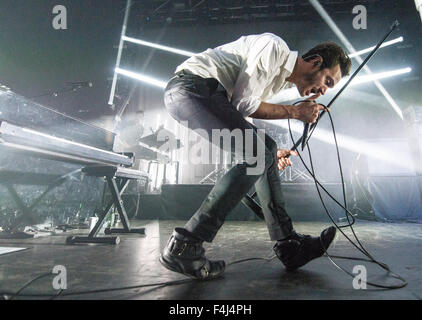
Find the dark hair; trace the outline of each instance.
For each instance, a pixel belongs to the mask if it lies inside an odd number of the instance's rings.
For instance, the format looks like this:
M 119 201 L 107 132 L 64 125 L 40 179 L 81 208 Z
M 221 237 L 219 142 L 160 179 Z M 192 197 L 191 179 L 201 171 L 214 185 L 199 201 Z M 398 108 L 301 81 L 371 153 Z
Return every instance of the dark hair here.
M 323 60 L 320 69 L 328 68 L 330 69 L 335 66 L 339 64 L 341 71 L 343 77 L 349 74 L 351 67 L 351 61 L 347 54 L 343 50 L 340 46 L 333 42 L 325 42 L 320 44 L 319 44 L 310 50 L 301 57 L 304 59 L 311 59 L 315 56 L 321 56 Z

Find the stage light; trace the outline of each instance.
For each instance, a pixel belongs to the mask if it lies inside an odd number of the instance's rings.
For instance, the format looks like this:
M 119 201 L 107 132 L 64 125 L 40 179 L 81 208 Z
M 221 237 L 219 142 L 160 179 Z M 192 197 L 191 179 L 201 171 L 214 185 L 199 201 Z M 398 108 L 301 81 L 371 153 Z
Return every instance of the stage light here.
M 351 58 L 367 53 L 371 51 L 376 47 L 374 46 L 372 47 L 355 52 L 348 55 Z M 381 48 L 391 45 L 396 43 L 403 42 L 403 37 L 399 37 L 390 41 L 388 41 L 382 44 L 380 47 Z
M 412 70 L 410 67 L 389 71 L 373 74 L 362 76 L 357 76 L 350 84 L 350 86 L 358 85 L 364 83 L 374 81 L 381 79 L 395 76 L 411 72 Z M 274 103 L 280 103 L 284 101 L 289 101 L 302 98 L 305 99 L 304 97 L 301 97 L 299 93 L 296 88 L 292 88 L 281 91 L 267 102 Z M 345 84 L 349 77 L 342 79 L 336 86 L 341 88 Z M 329 93 L 335 90 L 331 88 L 326 91 Z M 391 105 L 395 101 L 389 101 Z
M 373 74 L 356 77 L 357 78 L 353 79 L 350 85 L 356 85 L 380 79 L 391 77 L 402 74 L 411 72 L 412 70 L 411 68 L 407 67 L 408 68 L 399 69 L 391 71 L 384 72 Z M 349 78 L 345 78 L 340 81 L 341 86 L 342 84 L 346 82 Z
M 415 3 L 416 9 L 419 11 L 421 19 L 422 22 L 422 0 L 415 0 Z
M 146 46 L 154 48 L 161 50 L 170 52 L 185 56 L 190 56 L 188 57 L 195 55 L 195 53 L 183 50 L 170 47 L 142 40 L 124 36 L 121 38 L 125 41 L 126 41 L 140 45 Z
M 118 75 L 119 74 L 147 83 L 164 89 L 165 88 L 167 84 L 165 81 L 161 81 L 157 79 L 144 75 L 130 71 L 119 68 L 116 68 L 115 71 Z

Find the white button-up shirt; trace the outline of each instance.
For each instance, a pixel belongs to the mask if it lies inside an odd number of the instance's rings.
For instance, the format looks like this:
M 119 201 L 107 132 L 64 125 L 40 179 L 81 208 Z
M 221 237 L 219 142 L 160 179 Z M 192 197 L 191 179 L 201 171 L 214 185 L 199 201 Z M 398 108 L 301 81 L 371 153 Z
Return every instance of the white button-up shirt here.
M 290 51 L 286 43 L 279 37 L 270 33 L 265 34 L 244 36 L 233 42 L 218 47 L 214 49 L 209 49 L 193 56 L 177 67 L 176 72 L 184 69 L 204 78 L 213 78 L 219 81 L 228 93 L 229 100 L 245 118 L 254 113 L 258 108 L 261 102 L 269 99 L 275 94 L 284 89 L 293 87 L 293 83 L 285 80 L 292 72 L 296 62 L 298 53 L 294 51 Z

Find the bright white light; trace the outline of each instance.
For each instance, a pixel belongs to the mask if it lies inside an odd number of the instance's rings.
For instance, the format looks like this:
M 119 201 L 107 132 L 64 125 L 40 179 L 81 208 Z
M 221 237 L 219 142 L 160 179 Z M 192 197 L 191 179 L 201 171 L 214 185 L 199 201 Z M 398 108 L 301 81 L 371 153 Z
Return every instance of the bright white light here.
M 368 157 L 387 163 L 393 167 L 397 167 L 409 171 L 413 171 L 414 167 L 407 152 L 395 152 L 394 157 L 391 156 L 391 149 L 389 149 L 366 142 L 336 133 L 337 140 L 339 147 L 348 150 L 358 153 L 364 154 Z M 332 132 L 319 128 L 318 128 L 313 132 L 312 137 L 323 142 L 333 145 L 335 144 Z M 291 131 L 302 135 L 303 131 L 303 124 L 298 121 L 290 121 Z M 288 125 L 287 121 L 273 120 L 266 120 L 266 121 L 278 126 L 282 127 L 288 130 Z M 289 141 L 291 140 L 289 135 Z
M 355 77 L 349 86 L 358 85 L 367 82 L 375 81 L 379 79 L 395 76 L 402 74 L 411 72 L 413 70 L 409 67 L 400 69 L 384 72 L 368 75 Z M 285 101 L 289 101 L 302 98 L 302 99 L 306 99 L 306 97 L 301 97 L 299 93 L 296 88 L 291 88 L 282 91 L 271 98 L 268 102 L 273 103 L 279 103 Z M 342 79 L 336 86 L 341 88 L 345 84 L 349 77 Z M 391 105 L 396 105 L 396 112 L 398 112 L 399 108 L 393 101 L 389 101 Z M 328 89 L 327 92 L 333 91 L 335 89 Z
M 195 55 L 195 53 L 179 49 L 173 48 L 166 46 L 150 42 L 125 36 L 123 36 L 122 39 L 129 42 L 137 44 L 154 48 L 161 50 L 170 52 L 175 53 L 180 55 L 189 56 L 189 57 Z
M 164 89 L 167 85 L 168 84 L 164 81 L 163 81 L 147 76 L 137 73 L 126 70 L 120 68 L 116 68 L 115 71 L 117 73 L 143 82 L 148 83 L 153 85 Z
M 419 11 L 421 19 L 422 21 L 422 0 L 415 0 L 415 5 L 417 10 Z
M 364 54 L 371 51 L 376 47 L 374 46 L 372 47 L 355 52 L 348 55 L 351 58 Z M 382 44 L 380 47 L 381 48 L 403 41 L 403 37 L 399 37 L 390 41 L 388 41 Z
M 391 71 L 384 72 L 368 75 L 366 75 L 354 78 L 350 84 L 351 85 L 356 85 L 376 80 L 390 77 L 402 74 L 411 72 L 412 70 L 411 68 L 407 67 L 408 68 L 399 69 Z M 342 86 L 349 78 L 348 76 L 347 78 L 343 78 L 340 82 L 340 86 Z

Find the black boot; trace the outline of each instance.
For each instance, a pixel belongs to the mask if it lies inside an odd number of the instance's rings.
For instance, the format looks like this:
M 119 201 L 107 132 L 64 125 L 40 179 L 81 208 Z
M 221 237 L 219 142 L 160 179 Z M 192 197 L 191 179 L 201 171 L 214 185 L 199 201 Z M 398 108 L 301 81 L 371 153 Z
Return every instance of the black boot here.
M 223 275 L 225 267 L 225 261 L 210 261 L 205 256 L 205 250 L 202 246 L 202 241 L 195 238 L 182 228 L 176 228 L 168 242 L 160 258 L 160 261 L 163 266 L 172 271 L 178 272 L 193 278 L 203 280 L 213 279 Z
M 273 249 L 278 257 L 289 271 L 294 270 L 304 265 L 314 259 L 322 256 L 334 239 L 336 232 L 336 228 L 332 226 L 322 231 L 320 237 L 313 237 L 308 235 L 304 235 L 294 232 L 292 236 L 283 241 L 279 241 L 275 244 Z

